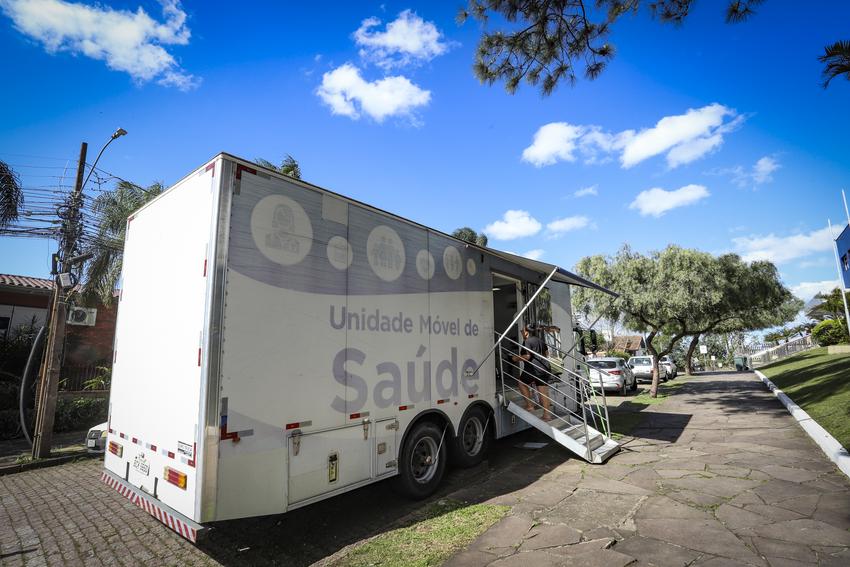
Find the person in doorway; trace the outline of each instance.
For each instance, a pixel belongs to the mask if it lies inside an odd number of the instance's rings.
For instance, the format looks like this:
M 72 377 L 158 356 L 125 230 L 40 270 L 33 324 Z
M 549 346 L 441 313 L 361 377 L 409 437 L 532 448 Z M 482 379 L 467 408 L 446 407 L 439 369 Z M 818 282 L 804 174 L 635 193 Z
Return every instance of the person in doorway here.
M 544 341 L 535 335 L 536 329 L 533 325 L 527 325 L 522 329 L 523 347 L 518 354 L 513 356 L 514 362 L 523 362 L 523 367 L 518 384 L 521 393 L 525 400 L 525 410 L 533 412 L 535 408 L 532 404 L 532 395 L 531 388 L 535 388 L 539 396 L 540 402 L 544 409 L 543 421 L 549 421 L 555 418 L 551 411 L 551 404 L 548 385 L 546 381 L 548 373 L 548 363 L 546 359 L 548 349 Z

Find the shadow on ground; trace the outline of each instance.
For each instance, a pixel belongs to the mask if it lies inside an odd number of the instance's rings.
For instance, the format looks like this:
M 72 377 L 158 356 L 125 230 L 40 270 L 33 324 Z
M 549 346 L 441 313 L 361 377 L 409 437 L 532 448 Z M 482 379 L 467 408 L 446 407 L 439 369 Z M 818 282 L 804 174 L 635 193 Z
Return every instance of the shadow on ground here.
M 377 483 L 285 514 L 213 523 L 206 539 L 197 546 L 212 558 L 227 566 L 269 565 L 305 566 L 329 557 L 349 545 L 416 522 L 416 513 L 429 504 L 459 491 L 465 501 L 474 504 L 523 489 L 574 456 L 537 431 L 531 430 L 494 442 L 488 461 L 472 469 L 456 469 L 449 472 L 439 492 L 425 501 L 413 502 L 395 493 L 388 482 Z M 692 414 L 645 411 L 654 405 L 637 402 L 634 394 L 618 400 L 619 406 L 609 408 L 614 431 L 634 438 L 674 443 L 678 440 L 692 418 Z M 669 397 L 696 393 L 694 403 L 719 403 L 732 412 L 766 411 L 765 403 L 749 403 L 740 392 L 757 387 L 748 373 L 739 380 L 711 383 L 712 372 L 703 372 L 688 381 L 673 384 L 663 392 Z M 547 442 L 546 446 L 538 451 L 519 447 L 528 441 Z
M 438 493 L 424 501 L 412 501 L 394 492 L 389 481 L 377 483 L 285 514 L 213 523 L 207 537 L 197 547 L 217 561 L 227 566 L 270 565 L 305 566 L 330 556 L 348 545 L 419 521 L 415 514 L 429 504 L 463 488 L 476 487 L 472 490 L 464 490 L 464 500 L 472 504 L 521 489 L 533 483 L 543 475 L 572 457 L 569 453 L 535 430 L 531 430 L 495 442 L 488 460 L 475 468 L 450 470 Z M 543 449 L 533 450 L 517 447 L 527 441 L 549 442 Z

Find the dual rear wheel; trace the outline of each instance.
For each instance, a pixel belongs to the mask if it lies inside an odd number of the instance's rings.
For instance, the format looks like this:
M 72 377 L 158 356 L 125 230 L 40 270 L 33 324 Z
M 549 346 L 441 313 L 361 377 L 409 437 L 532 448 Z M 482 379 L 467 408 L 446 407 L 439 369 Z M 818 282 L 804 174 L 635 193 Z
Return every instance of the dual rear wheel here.
M 399 473 L 395 479 L 396 486 L 401 492 L 414 499 L 424 499 L 436 491 L 445 473 L 449 454 L 451 454 L 452 463 L 462 467 L 471 467 L 481 462 L 489 448 L 491 438 L 487 425 L 489 414 L 479 407 L 472 407 L 462 419 L 457 437 L 453 437 L 446 426 L 441 426 L 432 421 L 421 421 L 415 425 L 406 438 L 399 457 Z

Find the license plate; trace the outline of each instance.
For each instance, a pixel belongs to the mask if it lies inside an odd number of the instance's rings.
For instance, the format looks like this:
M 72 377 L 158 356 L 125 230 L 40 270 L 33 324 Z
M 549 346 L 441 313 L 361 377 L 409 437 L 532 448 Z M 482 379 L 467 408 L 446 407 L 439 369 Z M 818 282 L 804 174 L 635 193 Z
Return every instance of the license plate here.
M 137 455 L 134 459 L 133 467 L 142 474 L 146 476 L 149 474 L 149 464 L 143 455 Z
M 87 439 L 87 440 L 86 444 L 88 448 L 95 448 L 96 446 L 96 439 L 92 438 L 93 439 Z

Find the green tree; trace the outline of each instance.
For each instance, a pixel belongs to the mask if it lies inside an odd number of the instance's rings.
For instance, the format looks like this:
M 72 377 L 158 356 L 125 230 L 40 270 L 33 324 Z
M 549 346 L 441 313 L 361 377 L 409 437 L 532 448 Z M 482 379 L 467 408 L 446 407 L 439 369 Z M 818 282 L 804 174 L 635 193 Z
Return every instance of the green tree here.
M 254 161 L 259 165 L 296 179 L 301 179 L 301 172 L 299 163 L 289 154 L 287 154 L 279 166 L 263 158 L 258 158 Z
M 585 297 L 595 302 L 603 312 L 622 311 L 624 324 L 628 328 L 647 333 L 647 351 L 656 359 L 650 395 L 656 397 L 660 372 L 658 362 L 660 357 L 670 354 L 687 330 L 682 321 L 686 314 L 701 307 L 700 302 L 719 302 L 720 291 L 705 271 L 706 266 L 710 266 L 709 254 L 672 245 L 661 251 L 645 255 L 633 251 L 626 245 L 612 258 L 599 257 L 585 264 L 579 263 L 579 274 L 606 286 L 620 294 L 612 306 L 608 307 L 598 299 L 594 300 L 590 290 L 579 288 L 576 293 L 580 305 Z M 665 346 L 654 339 L 662 333 L 671 337 Z
M 683 315 L 680 321 L 686 330 L 685 334 L 692 338 L 686 356 L 686 371 L 689 375 L 692 370 L 692 358 L 701 336 L 710 333 L 730 334 L 748 332 L 782 325 L 794 319 L 802 307 L 802 302 L 793 296 L 781 281 L 775 265 L 768 261 L 744 262 L 737 254 L 726 254 L 716 258 L 710 256 L 712 278 L 712 285 L 716 285 L 720 293 L 718 302 L 700 302 L 694 310 Z
M 548 96 L 562 80 L 574 85 L 580 72 L 589 80 L 597 78 L 614 56 L 615 48 L 608 40 L 613 24 L 623 15 L 638 12 L 643 2 L 639 0 L 469 0 L 468 6 L 458 13 L 458 22 L 463 23 L 471 17 L 486 26 L 492 16 L 507 23 L 509 30 L 483 31 L 477 47 L 473 71 L 481 82 L 491 85 L 497 81 L 504 81 L 507 92 L 514 93 L 522 81 L 539 88 L 542 95 Z M 827 47 L 820 60 L 824 65 L 824 87 L 836 76 L 845 75 L 850 79 L 850 42 L 838 42 Z M 694 0 L 653 0 L 646 2 L 653 17 L 664 23 L 681 25 L 687 17 Z M 727 23 L 739 23 L 748 19 L 763 0 L 725 0 L 725 19 Z
M 130 215 L 163 191 L 163 186 L 160 182 L 144 188 L 126 181 L 120 181 L 113 190 L 102 193 L 95 199 L 92 206 L 96 216 L 96 227 L 95 236 L 86 240 L 85 251 L 94 254 L 86 268 L 83 289 L 81 298 L 84 303 L 91 304 L 98 302 L 110 305 L 122 268 L 122 260 L 127 221 Z
M 836 319 L 844 317 L 844 304 L 841 295 L 841 291 L 837 287 L 828 293 L 820 292 L 813 297 L 815 301 L 806 314 L 812 319 L 816 321 L 822 321 L 828 319 Z M 846 293 L 845 297 L 850 304 L 850 293 Z
M 5 228 L 18 219 L 19 211 L 23 204 L 24 200 L 23 191 L 20 184 L 20 180 L 17 174 L 7 163 L 0 161 L 0 229 Z
M 850 81 L 850 41 L 838 41 L 833 44 L 825 47 L 823 55 L 818 58 L 825 66 L 822 74 L 824 79 L 823 87 L 827 88 L 832 79 L 842 75 Z
M 453 237 L 479 246 L 486 247 L 488 243 L 488 237 L 483 233 L 477 233 L 474 229 L 467 227 L 462 227 L 455 230 L 451 233 Z

